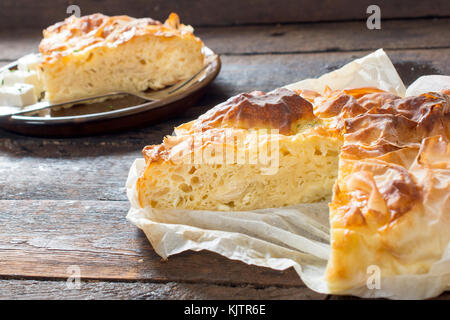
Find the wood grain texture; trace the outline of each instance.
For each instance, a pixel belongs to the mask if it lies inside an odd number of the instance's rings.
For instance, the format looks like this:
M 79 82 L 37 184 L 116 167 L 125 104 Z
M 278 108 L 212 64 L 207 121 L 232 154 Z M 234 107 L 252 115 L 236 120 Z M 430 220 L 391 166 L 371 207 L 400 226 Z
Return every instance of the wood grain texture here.
M 118 0 L 100 0 L 96 1 L 82 0 L 75 1 L 65 0 L 42 0 L 38 1 L 16 0 L 1 0 L 0 5 L 0 28 L 35 27 L 43 28 L 51 22 L 57 22 L 68 16 L 66 10 L 69 5 L 75 4 L 79 6 L 83 15 L 100 12 L 110 15 L 128 15 L 138 17 L 148 16 L 161 20 L 166 18 L 170 12 L 174 11 L 180 14 L 183 22 L 194 25 L 215 25 L 275 23 L 356 20 L 365 20 L 369 16 L 366 12 L 368 6 L 374 4 L 371 0 L 352 1 L 348 0 L 318 0 L 314 1 L 302 0 L 282 0 L 275 3 L 270 0 L 218 0 L 214 1 L 206 0 L 191 1 L 187 0 L 170 1 L 160 0 L 137 0 L 125 2 Z M 444 0 L 424 1 L 396 0 L 379 0 L 375 3 L 380 7 L 382 19 L 401 18 L 412 18 L 432 16 L 450 16 L 450 7 L 448 1 Z
M 0 299 L 105 299 L 134 299 L 141 300 L 182 299 L 203 300 L 222 299 L 231 300 L 249 299 L 260 300 L 317 300 L 326 299 L 326 295 L 318 294 L 304 287 L 288 288 L 283 288 L 271 286 L 262 287 L 253 285 L 229 286 L 195 283 L 177 283 L 173 282 L 165 283 L 123 282 L 82 281 L 79 289 L 68 289 L 65 281 L 7 280 L 0 280 Z
M 145 280 L 153 282 L 167 282 L 171 281 L 196 282 L 233 285 L 244 284 L 287 286 L 304 286 L 294 270 L 280 271 L 246 265 L 241 262 L 229 260 L 217 254 L 188 252 L 171 257 L 165 262 L 154 252 L 144 234 L 125 219 L 129 206 L 127 201 L 41 201 L 33 200 L 25 201 L 3 200 L 0 204 L 0 276 L 38 278 L 66 279 L 70 274 L 67 268 L 73 265 L 79 266 L 82 278 L 87 279 Z
M 195 32 L 209 46 L 221 54 L 233 55 L 237 54 L 286 53 L 306 53 L 344 51 L 355 51 L 374 50 L 379 48 L 390 49 L 406 49 L 435 48 L 450 47 L 450 19 L 418 19 L 414 20 L 403 20 L 383 21 L 380 30 L 371 30 L 367 29 L 365 21 L 314 24 L 314 23 L 256 26 L 239 26 L 220 28 L 209 27 L 197 28 Z
M 341 51 L 353 51 L 374 50 L 382 47 L 386 49 L 418 49 L 450 47 L 450 19 L 391 20 L 383 21 L 381 30 L 368 30 L 364 21 L 352 22 L 329 23 L 279 24 L 260 26 L 203 27 L 196 28 L 195 33 L 211 48 L 223 55 L 252 54 L 275 54 Z M 0 60 L 14 60 L 25 54 L 38 51 L 38 46 L 43 34 L 37 29 L 0 30 Z

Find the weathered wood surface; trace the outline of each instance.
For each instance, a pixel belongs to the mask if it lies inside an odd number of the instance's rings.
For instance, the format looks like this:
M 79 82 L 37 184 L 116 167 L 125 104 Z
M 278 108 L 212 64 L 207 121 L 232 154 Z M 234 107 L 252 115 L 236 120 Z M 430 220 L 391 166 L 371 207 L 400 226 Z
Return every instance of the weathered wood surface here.
M 170 282 L 166 283 L 124 282 L 82 281 L 79 289 L 69 289 L 65 281 L 8 280 L 0 280 L 0 300 L 9 299 L 27 300 L 32 299 L 81 299 L 114 299 L 121 300 L 125 299 L 148 300 L 174 299 L 205 300 L 237 300 L 244 299 L 265 300 L 269 299 L 292 300 L 321 300 L 326 299 L 337 300 L 358 299 L 350 296 L 328 296 L 319 294 L 307 289 L 295 287 L 288 288 L 273 286 L 260 287 L 252 285 L 232 286 L 234 287 L 209 284 Z M 446 293 L 432 300 L 450 300 L 450 294 Z
M 302 0 L 282 0 L 275 3 L 270 0 L 214 0 L 200 0 L 196 1 L 186 0 L 169 1 L 165 0 L 137 0 L 125 2 L 117 0 L 103 0 L 99 1 L 79 0 L 75 1 L 65 0 L 42 0 L 38 1 L 16 0 L 1 0 L 0 5 L 0 28 L 14 28 L 33 27 L 42 28 L 48 25 L 50 21 L 54 22 L 62 20 L 68 16 L 66 12 L 68 6 L 75 4 L 79 6 L 82 15 L 100 12 L 110 15 L 128 15 L 136 17 L 150 17 L 161 20 L 165 19 L 170 12 L 176 12 L 180 14 L 183 22 L 197 26 L 202 25 L 213 25 L 248 24 L 306 22 L 356 20 L 365 20 L 369 16 L 366 12 L 368 6 L 374 4 L 371 0 L 354 1 L 350 0 L 318 0 L 314 1 Z M 415 1 L 412 5 L 410 0 L 379 0 L 375 3 L 380 7 L 382 19 L 428 17 L 432 16 L 441 17 L 450 16 L 450 7 L 448 1 L 444 0 L 424 1 Z
M 271 299 L 296 300 L 318 300 L 327 299 L 326 295 L 319 294 L 305 288 L 268 286 L 263 287 L 251 285 L 233 286 L 234 287 L 220 285 L 197 283 L 167 282 L 169 283 L 122 282 L 82 281 L 79 289 L 69 289 L 64 281 L 9 280 L 0 280 L 0 299 L 95 299 L 178 299 L 209 300 L 214 299 L 223 300 L 256 299 L 260 300 Z
M 351 296 L 329 296 L 320 294 L 302 287 L 257 286 L 253 285 L 227 286 L 211 284 L 176 282 L 161 283 L 131 282 L 81 281 L 79 289 L 67 288 L 67 281 L 50 281 L 22 280 L 0 280 L 0 300 L 9 299 L 20 299 L 24 300 L 35 299 L 116 299 L 158 300 L 165 299 L 214 300 L 238 300 L 243 299 L 266 300 L 274 299 L 287 300 L 321 300 L 326 299 L 339 300 L 359 299 Z M 432 300 L 450 300 L 450 293 L 447 292 Z
M 362 31 L 359 22 L 332 23 L 276 26 L 241 26 L 221 28 L 198 28 L 199 34 L 209 46 L 222 54 L 223 69 L 203 99 L 183 115 L 157 125 L 116 134 L 76 139 L 44 139 L 27 137 L 0 131 L 0 279 L 0 298 L 120 298 L 173 299 L 183 298 L 204 299 L 227 298 L 286 299 L 321 299 L 325 297 L 306 288 L 293 270 L 278 271 L 246 265 L 208 252 L 193 253 L 189 252 L 174 256 L 164 261 L 153 251 L 144 234 L 124 219 L 128 208 L 124 187 L 129 167 L 144 145 L 159 143 L 164 135 L 172 133 L 173 126 L 196 117 L 215 104 L 237 93 L 256 89 L 267 90 L 309 77 L 315 77 L 335 69 L 379 47 L 384 47 L 407 84 L 423 74 L 450 74 L 448 59 L 450 51 L 448 19 L 430 20 L 386 21 L 386 29 L 373 33 Z M 0 31 L 0 66 L 33 50 L 39 41 L 40 31 L 17 30 L 9 34 Z M 81 290 L 63 290 L 68 273 L 67 266 L 80 265 L 83 280 Z M 448 293 L 439 298 L 450 299 Z
M 323 23 L 316 24 L 312 23 L 256 26 L 200 27 L 195 29 L 195 33 L 211 48 L 220 54 L 225 55 L 254 54 L 309 53 L 339 51 L 355 51 L 374 50 L 379 48 L 390 49 L 427 49 L 449 47 L 450 29 L 450 19 L 437 19 L 391 20 L 383 21 L 381 30 L 368 30 L 364 21 Z M 43 33 L 36 29 L 0 30 L 0 61 L 7 61 L 18 58 L 25 53 L 36 52 Z
M 128 222 L 125 217 L 130 205 L 124 201 L 49 201 L 26 200 L 22 201 L 2 200 L 0 204 L 1 211 L 0 220 L 1 229 L 0 236 L 0 275 L 12 277 L 48 278 L 66 279 L 70 274 L 67 268 L 72 265 L 80 266 L 82 278 L 91 279 L 140 280 L 159 281 L 183 281 L 234 285 L 243 284 L 290 286 L 303 286 L 298 276 L 293 271 L 279 272 L 269 269 L 246 266 L 242 263 L 229 260 L 213 253 L 197 254 L 189 252 L 171 257 L 164 262 L 152 249 L 144 234 Z

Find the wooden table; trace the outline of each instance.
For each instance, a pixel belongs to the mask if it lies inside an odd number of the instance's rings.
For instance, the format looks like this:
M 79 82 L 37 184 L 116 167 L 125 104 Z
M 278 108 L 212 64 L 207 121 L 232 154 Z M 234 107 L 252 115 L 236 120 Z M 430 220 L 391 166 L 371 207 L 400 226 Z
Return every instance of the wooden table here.
M 315 77 L 339 67 L 380 47 L 385 48 L 407 85 L 423 74 L 450 74 L 450 19 L 395 20 L 383 21 L 381 30 L 369 31 L 365 25 L 365 21 L 309 24 L 261 25 L 198 28 L 196 32 L 209 46 L 221 54 L 223 65 L 222 71 L 202 100 L 194 107 L 166 122 L 122 133 L 75 139 L 44 139 L 21 136 L 0 130 L 0 298 L 64 298 L 165 299 L 333 299 L 337 297 L 318 294 L 306 288 L 293 269 L 281 272 L 229 260 L 216 254 L 205 252 L 187 252 L 171 257 L 166 262 L 156 255 L 143 233 L 124 219 L 129 208 L 124 187 L 129 168 L 135 158 L 140 157 L 143 145 L 160 143 L 164 135 L 171 134 L 174 125 L 193 119 L 204 111 L 234 94 L 255 89 L 268 90 L 308 77 Z M 40 30 L 24 30 L 4 31 L 0 33 L 0 66 L 36 49 L 40 39 Z M 80 266 L 82 278 L 81 289 L 67 289 L 68 266 Z M 449 292 L 438 298 L 450 299 Z

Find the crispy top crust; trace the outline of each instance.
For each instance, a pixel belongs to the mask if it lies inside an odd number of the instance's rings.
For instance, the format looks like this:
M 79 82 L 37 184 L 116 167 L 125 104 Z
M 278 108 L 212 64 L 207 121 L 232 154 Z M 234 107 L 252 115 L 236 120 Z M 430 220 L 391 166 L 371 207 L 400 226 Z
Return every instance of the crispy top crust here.
M 367 212 L 374 213 L 385 223 L 391 223 L 410 210 L 413 206 L 422 201 L 425 186 L 419 187 L 413 178 L 409 168 L 416 158 L 421 147 L 419 160 L 422 158 L 439 157 L 441 165 L 446 162 L 432 150 L 448 154 L 443 145 L 450 140 L 450 97 L 446 94 L 450 91 L 432 92 L 413 97 L 402 98 L 375 88 L 360 88 L 347 90 L 326 92 L 322 95 L 318 94 L 299 92 L 300 95 L 306 95 L 313 102 L 315 114 L 324 120 L 327 128 L 341 136 L 344 141 L 340 156 L 341 162 L 340 177 L 336 186 L 333 206 L 339 209 L 342 214 L 338 215 L 345 226 L 359 226 L 367 224 Z M 387 177 L 384 181 L 381 177 Z
M 413 97 L 402 98 L 375 88 L 359 88 L 347 90 L 329 92 L 322 95 L 314 95 L 307 93 L 308 98 L 313 96 L 314 111 L 315 115 L 324 120 L 328 129 L 337 133 L 344 138 L 343 157 L 360 158 L 379 156 L 388 152 L 409 146 L 418 146 L 425 137 L 436 135 L 442 135 L 449 138 L 450 97 L 443 92 L 431 92 Z M 299 92 L 301 96 L 304 92 Z
M 190 37 L 194 37 L 192 27 L 181 24 L 177 14 L 171 13 L 169 17 L 164 24 L 158 21 L 148 18 L 143 18 L 137 19 L 127 16 L 117 16 L 111 17 L 98 13 L 78 18 L 73 15 L 63 21 L 49 27 L 43 31 L 44 38 L 40 44 L 39 49 L 44 58 L 44 62 L 49 62 L 53 59 L 71 54 L 71 53 L 100 46 L 115 47 L 127 42 L 136 37 L 148 35 L 160 37 L 172 37 L 177 36 Z
M 343 121 L 344 145 L 342 152 L 342 157 L 361 158 L 380 156 L 386 153 L 406 147 L 418 147 L 424 138 L 440 134 L 448 139 L 450 108 L 450 97 L 441 93 L 428 93 L 415 97 L 410 97 L 403 99 L 388 99 L 382 104 L 365 104 L 369 107 L 365 113 L 352 118 L 348 118 Z
M 212 128 L 269 129 L 278 129 L 281 134 L 288 135 L 296 133 L 301 122 L 311 122 L 317 119 L 314 115 L 312 104 L 292 91 L 284 88 L 279 88 L 266 94 L 260 91 L 255 91 L 248 93 L 243 93 L 233 97 L 213 108 L 198 118 L 193 124 L 192 129 L 202 131 L 208 130 Z
M 280 134 L 291 135 L 308 126 L 315 125 L 317 133 L 324 135 L 336 135 L 344 140 L 341 157 L 353 160 L 378 157 L 390 152 L 407 147 L 418 147 L 425 137 L 440 135 L 448 139 L 449 135 L 450 97 L 442 93 L 429 93 L 414 97 L 402 98 L 376 88 L 361 88 L 327 92 L 323 95 L 312 91 L 295 93 L 287 89 L 280 88 L 268 93 L 258 91 L 240 94 L 213 108 L 195 120 L 181 125 L 175 129 L 177 137 L 166 137 L 163 144 L 146 147 L 143 152 L 148 162 L 163 161 L 167 160 L 172 148 L 185 140 L 184 136 L 194 136 L 202 132 L 202 137 L 217 138 L 221 129 L 278 129 Z
M 279 88 L 271 92 L 267 93 L 259 91 L 254 91 L 250 93 L 243 93 L 233 97 L 211 109 L 196 120 L 181 125 L 175 129 L 176 136 L 166 136 L 162 144 L 146 146 L 142 151 L 147 163 L 172 160 L 179 149 L 188 149 L 192 147 L 193 139 L 201 142 L 203 148 L 212 141 L 219 141 L 224 140 L 227 134 L 226 130 L 232 130 L 234 135 L 245 135 L 246 129 L 277 129 L 281 135 L 291 135 L 316 124 L 319 119 L 314 116 L 312 104 L 291 90 Z M 322 128 L 317 128 L 317 134 L 328 135 Z

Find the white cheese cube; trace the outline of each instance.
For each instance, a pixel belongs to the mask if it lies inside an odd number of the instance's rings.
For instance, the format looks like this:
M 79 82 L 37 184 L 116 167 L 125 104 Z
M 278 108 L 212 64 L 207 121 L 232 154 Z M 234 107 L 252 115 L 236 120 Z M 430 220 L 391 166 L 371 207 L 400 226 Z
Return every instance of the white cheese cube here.
M 5 106 L 22 107 L 33 104 L 37 102 L 36 97 L 34 93 L 34 86 L 27 84 L 17 84 L 17 83 L 11 86 L 0 86 L 0 106 Z
M 23 71 L 36 71 L 37 67 L 40 62 L 40 57 L 39 57 L 35 54 L 29 54 L 24 56 L 18 60 L 18 70 Z
M 27 71 L 15 70 L 13 71 L 7 71 L 3 72 L 0 78 L 2 77 L 1 84 L 5 86 L 12 86 L 15 84 L 28 84 L 34 86 L 34 93 L 37 99 L 39 99 L 43 90 L 43 87 L 42 83 L 39 79 L 38 75 L 36 71 Z

